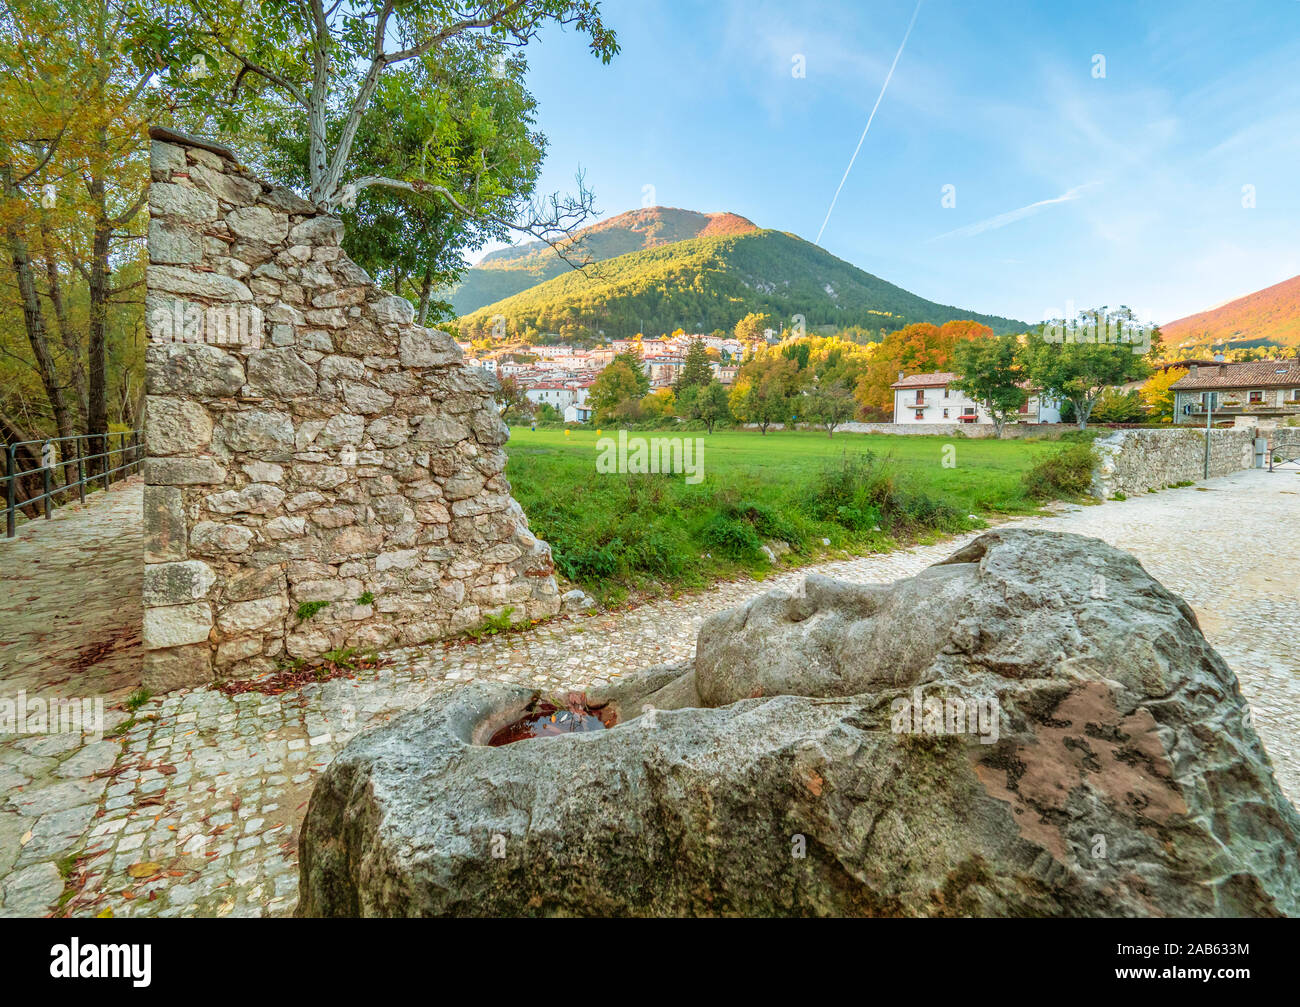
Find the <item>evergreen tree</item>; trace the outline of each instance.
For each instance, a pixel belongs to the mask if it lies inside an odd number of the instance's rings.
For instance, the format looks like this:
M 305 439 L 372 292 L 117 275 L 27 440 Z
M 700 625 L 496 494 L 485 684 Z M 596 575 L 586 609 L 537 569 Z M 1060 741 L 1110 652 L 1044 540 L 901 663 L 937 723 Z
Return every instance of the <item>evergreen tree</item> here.
M 702 340 L 696 339 L 691 342 L 686 354 L 683 367 L 674 385 L 675 394 L 680 395 L 686 388 L 707 386 L 713 379 L 705 345 Z

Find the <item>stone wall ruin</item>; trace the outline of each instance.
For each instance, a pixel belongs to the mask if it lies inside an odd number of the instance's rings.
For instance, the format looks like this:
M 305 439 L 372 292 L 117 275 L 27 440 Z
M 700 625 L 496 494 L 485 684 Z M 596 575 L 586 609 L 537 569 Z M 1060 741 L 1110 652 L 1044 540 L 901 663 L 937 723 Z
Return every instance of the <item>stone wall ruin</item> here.
M 383 292 L 340 248 L 343 224 L 289 191 L 254 178 L 221 146 L 155 127 L 152 134 L 148 287 L 144 613 L 145 686 L 156 691 L 269 672 L 285 659 L 310 659 L 340 648 L 375 649 L 416 644 L 464 630 L 510 607 L 512 621 L 555 615 L 559 602 L 549 546 L 532 535 L 504 475 L 507 432 L 491 397 L 494 378 L 467 366 L 451 335 L 414 324 L 410 302 Z

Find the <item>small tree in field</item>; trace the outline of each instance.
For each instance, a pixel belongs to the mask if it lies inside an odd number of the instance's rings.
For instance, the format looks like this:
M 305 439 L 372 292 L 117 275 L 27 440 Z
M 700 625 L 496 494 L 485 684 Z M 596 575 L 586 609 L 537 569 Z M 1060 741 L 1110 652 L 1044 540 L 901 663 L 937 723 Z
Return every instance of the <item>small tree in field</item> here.
M 820 386 L 808 394 L 804 400 L 803 413 L 816 425 L 827 430 L 829 436 L 833 437 L 833 433 L 836 428 L 852 419 L 857 410 L 858 404 L 852 393 L 842 385 L 834 384 L 824 387 Z
M 791 416 L 791 406 L 798 369 L 793 361 L 780 356 L 752 360 L 741 372 L 729 398 L 732 413 L 743 422 L 756 424 L 764 436 L 771 424 L 784 422 Z
M 680 399 L 681 407 L 690 417 L 705 422 L 707 433 L 712 434 L 716 423 L 731 419 L 727 390 L 717 381 L 712 379 L 708 384 L 701 386 L 692 386 L 684 391 Z
M 1017 357 L 1018 341 L 1014 335 L 977 339 L 957 344 L 953 352 L 953 367 L 961 377 L 952 385 L 983 406 L 993 420 L 996 437 L 1001 438 L 1005 422 L 1026 402 L 1027 394 L 1021 386 L 1025 376 L 1024 369 Z

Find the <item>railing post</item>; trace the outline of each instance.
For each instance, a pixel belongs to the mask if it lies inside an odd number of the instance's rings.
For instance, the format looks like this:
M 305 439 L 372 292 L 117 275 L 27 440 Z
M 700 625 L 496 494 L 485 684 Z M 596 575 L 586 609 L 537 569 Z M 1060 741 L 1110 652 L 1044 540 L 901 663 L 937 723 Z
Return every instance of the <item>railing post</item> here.
M 86 498 L 86 479 L 84 455 L 84 450 L 81 441 L 81 437 L 77 439 L 77 459 L 79 500 L 84 505 Z
M 52 470 L 54 449 L 52 443 L 47 440 L 42 446 L 41 454 L 44 500 L 44 516 L 46 520 L 50 520 L 52 513 Z
M 7 445 L 5 450 L 7 483 L 6 501 L 7 519 L 7 538 L 14 538 L 16 533 L 16 514 L 15 503 L 16 499 L 15 450 L 14 445 Z

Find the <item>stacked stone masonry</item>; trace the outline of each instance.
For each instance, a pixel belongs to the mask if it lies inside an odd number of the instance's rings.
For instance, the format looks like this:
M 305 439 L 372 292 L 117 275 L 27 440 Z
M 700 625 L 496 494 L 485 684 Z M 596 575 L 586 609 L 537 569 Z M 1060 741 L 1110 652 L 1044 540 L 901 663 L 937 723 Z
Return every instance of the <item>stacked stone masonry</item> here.
M 1205 479 L 1206 430 L 1187 428 L 1153 429 L 1124 429 L 1094 442 L 1099 461 L 1093 477 L 1092 495 L 1109 500 L 1118 492 L 1127 495 Z M 1251 428 L 1213 429 L 1210 434 L 1210 477 L 1224 476 L 1253 466 L 1255 429 Z
M 265 673 L 287 659 L 310 659 L 340 648 L 375 649 L 414 644 L 460 632 L 508 609 L 514 621 L 552 616 L 560 607 L 549 546 L 532 535 L 504 475 L 506 430 L 492 399 L 493 377 L 467 366 L 451 335 L 414 324 L 410 302 L 382 291 L 341 250 L 343 224 L 286 189 L 269 185 L 242 170 L 229 150 L 157 128 L 153 131 L 149 234 L 144 606 L 145 684 L 154 691 Z M 300 620 L 300 605 L 316 602 L 316 612 Z

